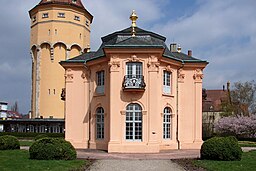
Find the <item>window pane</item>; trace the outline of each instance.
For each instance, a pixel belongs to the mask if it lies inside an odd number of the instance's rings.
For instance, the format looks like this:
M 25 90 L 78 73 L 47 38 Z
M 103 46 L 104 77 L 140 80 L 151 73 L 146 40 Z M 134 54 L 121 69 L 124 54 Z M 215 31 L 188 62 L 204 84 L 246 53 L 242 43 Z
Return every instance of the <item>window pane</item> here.
M 126 139 L 129 140 L 142 140 L 142 116 L 141 107 L 137 104 L 131 104 L 126 107 L 127 110 L 126 115 Z

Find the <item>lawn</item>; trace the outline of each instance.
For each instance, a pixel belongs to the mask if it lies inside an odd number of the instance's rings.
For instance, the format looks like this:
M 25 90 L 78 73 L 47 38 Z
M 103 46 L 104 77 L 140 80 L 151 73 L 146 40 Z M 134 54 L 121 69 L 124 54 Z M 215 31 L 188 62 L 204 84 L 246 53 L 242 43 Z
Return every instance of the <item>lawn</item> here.
M 256 147 L 256 142 L 248 141 L 239 141 L 239 145 L 242 147 Z
M 224 171 L 222 170 L 229 171 L 239 171 L 243 170 L 250 171 L 255 171 L 256 165 L 256 151 L 252 151 L 250 152 L 244 152 L 242 156 L 242 160 L 240 161 L 219 161 L 201 160 L 195 160 L 194 163 L 197 167 L 198 166 L 205 168 L 206 170 L 213 171 Z
M 47 170 L 56 171 L 60 171 L 79 170 L 89 164 L 89 162 L 84 160 L 74 160 L 70 161 L 56 160 L 30 160 L 29 157 L 29 152 L 25 150 L 1 150 L 0 153 L 0 170 L 3 171 L 11 171 L 15 170 L 30 171 L 43 171 Z

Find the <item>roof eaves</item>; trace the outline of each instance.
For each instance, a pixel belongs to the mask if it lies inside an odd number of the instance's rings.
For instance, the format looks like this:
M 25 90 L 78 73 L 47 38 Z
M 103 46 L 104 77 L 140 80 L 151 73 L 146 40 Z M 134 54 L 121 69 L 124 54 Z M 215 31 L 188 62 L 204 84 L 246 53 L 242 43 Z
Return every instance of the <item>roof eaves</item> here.
M 183 60 L 177 58 L 167 55 L 163 54 L 163 58 L 164 57 L 178 61 L 183 63 Z
M 152 48 L 164 48 L 164 46 L 162 45 L 105 45 L 105 48 L 128 48 L 126 47 L 133 48 L 139 48 L 143 47 Z

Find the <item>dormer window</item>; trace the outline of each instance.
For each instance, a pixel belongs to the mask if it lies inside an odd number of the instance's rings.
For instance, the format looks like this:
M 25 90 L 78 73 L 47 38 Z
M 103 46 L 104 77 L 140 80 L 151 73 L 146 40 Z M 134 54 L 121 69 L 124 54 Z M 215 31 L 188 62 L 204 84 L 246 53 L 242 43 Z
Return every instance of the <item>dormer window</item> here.
M 79 16 L 75 16 L 74 19 L 75 20 L 80 21 L 80 17 Z
M 48 18 L 49 16 L 49 14 L 47 13 L 43 13 L 42 16 L 42 18 Z
M 61 18 L 65 18 L 65 13 L 60 13 L 62 12 L 58 13 L 58 17 Z
M 77 2 L 77 0 L 72 0 L 72 3 L 76 4 Z

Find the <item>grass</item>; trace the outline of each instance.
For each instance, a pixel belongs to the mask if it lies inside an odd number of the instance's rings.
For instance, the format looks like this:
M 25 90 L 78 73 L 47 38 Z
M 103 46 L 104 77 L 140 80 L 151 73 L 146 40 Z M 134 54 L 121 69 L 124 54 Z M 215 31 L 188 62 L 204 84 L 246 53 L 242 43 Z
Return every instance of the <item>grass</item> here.
M 245 152 L 243 153 L 241 161 L 221 161 L 203 160 L 195 160 L 194 163 L 197 167 L 198 166 L 202 167 L 209 171 L 224 171 L 222 170 L 229 171 L 239 171 L 243 170 L 250 171 L 255 171 L 256 165 L 256 151 L 251 151 L 249 152 Z
M 30 171 L 46 171 L 44 170 L 58 171 L 81 170 L 85 170 L 84 167 L 89 164 L 89 162 L 84 160 L 72 160 L 68 161 L 58 160 L 30 160 L 29 157 L 29 152 L 25 150 L 1 150 L 0 153 L 0 170 L 3 171 L 11 171 L 15 170 Z
M 248 141 L 239 141 L 239 145 L 242 147 L 256 147 L 256 142 Z

